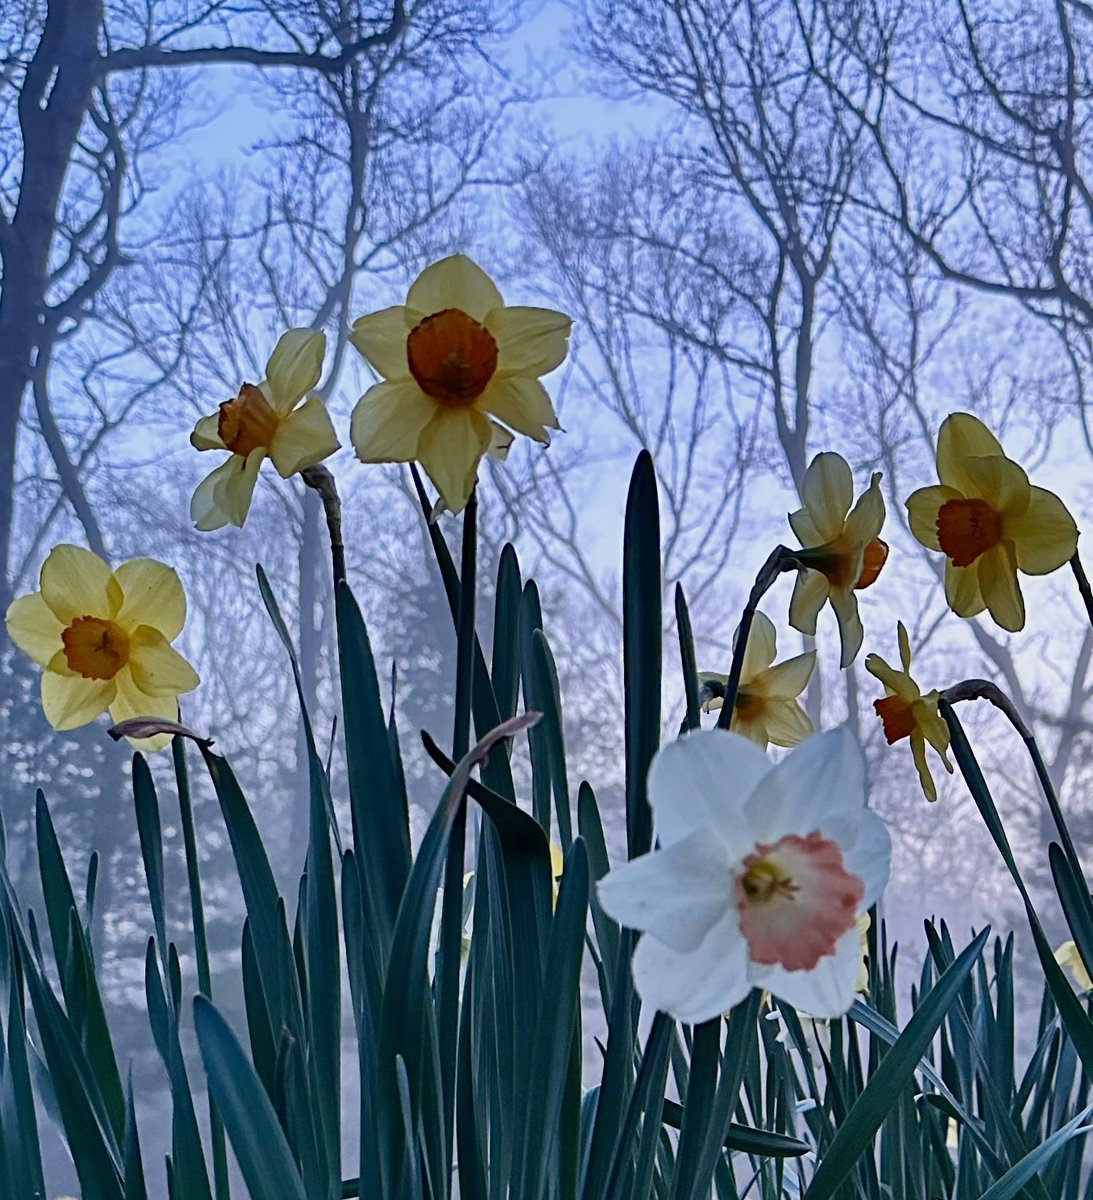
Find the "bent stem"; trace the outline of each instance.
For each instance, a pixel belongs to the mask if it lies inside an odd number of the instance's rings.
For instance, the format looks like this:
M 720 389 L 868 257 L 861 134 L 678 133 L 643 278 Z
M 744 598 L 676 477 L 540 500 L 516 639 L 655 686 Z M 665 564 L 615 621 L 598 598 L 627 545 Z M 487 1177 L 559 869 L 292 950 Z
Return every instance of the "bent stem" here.
M 306 485 L 316 491 L 321 501 L 327 525 L 330 543 L 335 584 L 346 581 L 346 564 L 341 519 L 341 503 L 334 477 L 328 469 L 320 464 L 301 470 L 300 475 Z
M 1090 623 L 1093 625 L 1093 591 L 1077 550 L 1069 561 L 1069 562 L 1083 600 Z

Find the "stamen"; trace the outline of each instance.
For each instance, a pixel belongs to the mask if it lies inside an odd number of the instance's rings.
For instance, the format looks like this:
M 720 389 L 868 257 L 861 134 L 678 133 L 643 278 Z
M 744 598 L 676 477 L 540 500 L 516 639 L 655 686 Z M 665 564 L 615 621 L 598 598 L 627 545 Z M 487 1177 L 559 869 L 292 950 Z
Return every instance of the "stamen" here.
M 62 641 L 66 660 L 71 670 L 88 679 L 104 680 L 113 678 L 129 660 L 129 639 L 124 630 L 113 621 L 83 615 L 75 619 L 62 633 Z
M 948 500 L 939 510 L 936 525 L 939 545 L 956 567 L 968 567 L 982 554 L 1000 542 L 1002 523 L 1000 515 L 984 500 L 977 498 Z
M 445 406 L 464 407 L 473 403 L 487 387 L 497 368 L 498 346 L 492 334 L 480 323 L 458 308 L 450 308 L 427 317 L 411 330 L 407 340 L 407 359 L 410 372 L 425 393 Z

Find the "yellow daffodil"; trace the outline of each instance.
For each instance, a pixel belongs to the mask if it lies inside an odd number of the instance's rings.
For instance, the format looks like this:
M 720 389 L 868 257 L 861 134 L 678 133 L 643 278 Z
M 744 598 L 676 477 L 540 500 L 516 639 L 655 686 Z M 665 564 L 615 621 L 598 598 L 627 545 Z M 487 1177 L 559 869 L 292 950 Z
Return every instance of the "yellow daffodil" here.
M 966 413 L 953 413 L 943 423 L 939 432 L 936 459 L 939 484 L 916 490 L 906 501 L 911 532 L 925 547 L 946 554 L 945 587 L 948 604 L 959 616 L 972 617 L 987 609 L 998 625 L 1011 632 L 1022 629 L 1025 621 L 1024 603 L 1018 581 L 1018 571 L 1031 575 L 1048 574 L 1066 563 L 1076 553 L 1077 525 L 1060 499 L 1050 491 L 1031 485 L 1024 470 L 1005 455 L 999 442 L 980 420 Z
M 200 680 L 190 665 L 170 644 L 184 628 L 187 601 L 175 571 L 151 558 L 136 558 L 113 570 L 92 551 L 72 545 L 59 545 L 51 551 L 40 572 L 40 591 L 16 599 L 8 608 L 6 622 L 11 640 L 44 669 L 40 694 L 45 715 L 56 730 L 70 730 L 87 724 L 108 708 L 115 723 L 140 716 L 178 719 L 178 695 L 193 690 Z M 166 744 L 169 737 L 162 735 L 135 743 L 151 749 Z
M 1073 940 L 1068 940 L 1058 947 L 1054 956 L 1057 963 L 1070 971 L 1079 990 L 1086 992 L 1093 988 L 1093 982 Z
M 853 506 L 853 477 L 848 463 L 835 452 L 818 453 L 807 469 L 801 492 L 803 507 L 789 515 L 790 524 L 804 549 L 798 555 L 804 566 L 798 575 L 791 600 L 789 619 L 794 628 L 808 635 L 815 635 L 818 613 L 829 600 L 838 622 L 841 641 L 841 667 L 850 666 L 862 645 L 863 633 L 855 592 L 873 584 L 879 575 L 888 555 L 888 545 L 879 538 L 885 515 L 879 472 L 873 475 L 870 485 Z
M 926 742 L 938 752 L 947 771 L 951 774 L 954 769 L 946 754 L 951 740 L 948 727 L 938 711 L 939 694 L 935 689 L 924 695 L 910 674 L 911 656 L 908 634 L 903 624 L 898 622 L 897 631 L 902 670 L 896 670 L 876 654 L 867 655 L 865 665 L 867 670 L 885 685 L 885 697 L 874 702 L 875 711 L 881 720 L 888 745 L 909 737 L 913 757 L 924 793 L 929 801 L 937 800 L 936 789 L 926 756 Z
M 772 666 L 776 655 L 776 636 L 774 624 L 760 611 L 754 617 L 744 657 L 731 726 L 732 731 L 740 734 L 764 749 L 770 744 L 786 747 L 796 746 L 813 732 L 813 724 L 797 699 L 807 686 L 815 667 L 815 651 L 809 651 Z M 698 675 L 700 694 L 705 712 L 721 708 L 728 676 L 705 672 Z
M 507 450 L 513 431 L 549 445 L 549 430 L 559 428 L 555 411 L 539 377 L 559 367 L 566 355 L 572 319 L 554 310 L 506 305 L 491 278 L 465 255 L 454 255 L 427 267 L 411 286 L 405 303 L 361 317 L 354 324 L 349 341 L 384 379 L 366 391 L 352 414 L 351 438 L 359 459 L 364 462 L 420 462 L 452 512 L 462 511 L 473 489 L 482 455 Z
M 325 334 L 300 327 L 282 334 L 266 366 L 266 378 L 258 385 L 244 383 L 236 397 L 220 405 L 218 412 L 199 420 L 191 435 L 191 443 L 199 450 L 228 450 L 232 455 L 197 487 L 191 502 L 191 517 L 199 530 L 214 530 L 229 524 L 244 525 L 261 464 L 268 457 L 283 479 L 319 463 L 338 450 L 339 444 L 323 401 L 314 394 L 299 404 L 319 381 L 325 348 Z

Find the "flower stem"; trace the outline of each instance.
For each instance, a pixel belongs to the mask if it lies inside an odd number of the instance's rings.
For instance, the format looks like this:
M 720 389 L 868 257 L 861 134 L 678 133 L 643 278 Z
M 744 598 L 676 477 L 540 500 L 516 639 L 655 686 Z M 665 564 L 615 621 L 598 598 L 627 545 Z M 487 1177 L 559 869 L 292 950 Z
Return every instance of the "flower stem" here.
M 334 477 L 328 469 L 321 465 L 317 465 L 301 470 L 300 475 L 306 485 L 316 491 L 322 503 L 330 540 L 334 581 L 335 585 L 346 580 L 346 564 L 341 519 L 341 503 Z
M 1093 626 L 1093 591 L 1077 550 L 1069 561 L 1085 606 L 1088 618 Z

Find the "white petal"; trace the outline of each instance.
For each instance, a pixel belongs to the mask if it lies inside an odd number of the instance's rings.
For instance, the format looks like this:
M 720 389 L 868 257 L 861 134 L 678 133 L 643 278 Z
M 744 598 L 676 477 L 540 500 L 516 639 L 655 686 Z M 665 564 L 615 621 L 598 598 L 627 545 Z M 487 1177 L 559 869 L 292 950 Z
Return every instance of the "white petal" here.
M 265 448 L 257 448 L 245 458 L 234 454 L 200 483 L 191 500 L 190 514 L 198 530 L 209 531 L 231 524 L 241 527 L 245 522 L 261 464 L 266 456 Z
M 776 632 L 772 621 L 762 612 L 758 611 L 754 614 L 742 665 L 741 680 L 746 682 L 773 663 L 776 655 Z M 739 627 L 733 637 L 734 652 L 739 638 Z
M 303 328 L 289 329 L 281 336 L 267 364 L 266 381 L 271 405 L 281 415 L 287 414 L 301 398 L 316 386 L 320 378 L 326 342 L 325 333 Z
M 790 1005 L 801 1013 L 818 1018 L 833 1018 L 841 1016 L 849 1010 L 856 998 L 856 988 L 861 962 L 861 936 L 856 924 L 842 936 L 836 944 L 835 953 L 822 958 L 813 970 L 789 971 L 779 966 L 769 967 L 751 964 L 749 974 L 752 984 L 770 991 L 774 997 Z
M 655 814 L 656 830 L 662 845 L 672 845 L 698 830 L 719 838 L 735 863 L 754 849 L 754 841 L 743 820 L 744 805 L 772 767 L 765 754 L 745 738 L 721 729 L 694 731 L 661 748 L 651 764 L 648 779 L 649 800 Z
M 831 589 L 827 577 L 817 570 L 806 569 L 798 571 L 791 597 L 789 612 L 789 622 L 797 630 L 810 636 L 815 636 L 818 615 L 829 597 Z
M 393 306 L 358 318 L 354 323 L 348 340 L 377 372 L 386 380 L 400 380 L 410 378 L 407 351 L 408 335 L 423 315 L 403 306 Z
M 636 988 L 643 1002 L 651 1008 L 665 1012 L 683 1023 L 696 1024 L 720 1016 L 746 997 L 751 987 L 747 975 L 748 956 L 745 941 L 739 930 L 736 911 L 716 923 L 696 950 L 679 953 L 657 939 L 647 935 L 641 939 L 634 956 L 632 968 Z
M 729 859 L 723 846 L 704 831 L 694 833 L 681 841 L 639 857 L 611 871 L 598 885 L 597 894 L 604 911 L 622 924 L 652 935 L 678 951 L 695 950 L 715 923 L 731 908 L 735 911 L 733 873 L 735 863 Z
M 227 449 L 219 433 L 219 423 L 220 415 L 219 410 L 217 412 L 202 418 L 197 422 L 190 436 L 190 442 L 197 450 L 222 449 Z
M 865 886 L 865 895 L 860 905 L 863 910 L 868 909 L 880 898 L 889 879 L 891 852 L 891 836 L 884 820 L 869 809 L 827 816 L 821 829 L 824 834 L 839 843 L 842 850 L 845 870 L 861 878 Z
M 451 308 L 459 309 L 481 323 L 492 310 L 503 305 L 503 300 L 497 288 L 487 274 L 466 255 L 456 254 L 430 265 L 417 278 L 409 290 L 405 306 L 427 316 Z
M 801 497 L 816 530 L 824 541 L 834 540 L 841 531 L 853 499 L 853 476 L 847 461 L 835 452 L 826 452 L 815 455 L 806 471 L 801 490 Z

